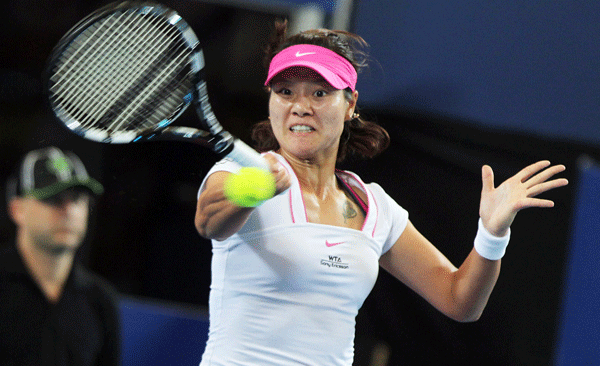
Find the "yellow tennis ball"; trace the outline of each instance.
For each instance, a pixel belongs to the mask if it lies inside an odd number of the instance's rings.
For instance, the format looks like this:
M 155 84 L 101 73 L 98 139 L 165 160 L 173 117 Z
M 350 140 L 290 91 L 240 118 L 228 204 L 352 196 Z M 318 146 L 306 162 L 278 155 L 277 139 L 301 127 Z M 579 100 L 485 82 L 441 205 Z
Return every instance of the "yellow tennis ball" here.
M 262 169 L 253 167 L 242 167 L 237 174 L 232 174 L 225 180 L 224 187 L 224 194 L 229 200 L 239 206 L 246 207 L 254 207 L 258 206 L 264 201 L 274 196 L 276 190 L 275 179 L 271 173 Z

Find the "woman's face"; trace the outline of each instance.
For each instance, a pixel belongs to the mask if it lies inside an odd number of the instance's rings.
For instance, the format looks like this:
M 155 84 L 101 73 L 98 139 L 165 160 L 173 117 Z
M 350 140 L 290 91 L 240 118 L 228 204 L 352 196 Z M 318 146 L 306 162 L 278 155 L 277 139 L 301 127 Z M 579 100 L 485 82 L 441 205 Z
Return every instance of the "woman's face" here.
M 344 121 L 349 120 L 354 112 L 358 93 L 354 91 L 349 101 L 343 90 L 335 89 L 321 76 L 311 69 L 303 67 L 294 67 L 285 70 L 273 78 L 269 103 L 270 121 L 275 136 L 280 145 L 282 155 L 290 154 L 294 157 L 304 160 L 320 160 L 326 158 L 336 158 L 340 139 L 344 125 Z

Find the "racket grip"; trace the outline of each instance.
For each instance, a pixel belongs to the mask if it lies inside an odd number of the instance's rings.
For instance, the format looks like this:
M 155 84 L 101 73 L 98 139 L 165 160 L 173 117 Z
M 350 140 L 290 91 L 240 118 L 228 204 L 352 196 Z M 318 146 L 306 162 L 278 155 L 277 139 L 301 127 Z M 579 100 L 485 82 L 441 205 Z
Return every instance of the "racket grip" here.
M 233 144 L 233 148 L 225 157 L 233 160 L 246 167 L 257 167 L 265 170 L 270 172 L 270 168 L 266 160 L 255 150 L 249 146 L 239 139 L 235 138 Z

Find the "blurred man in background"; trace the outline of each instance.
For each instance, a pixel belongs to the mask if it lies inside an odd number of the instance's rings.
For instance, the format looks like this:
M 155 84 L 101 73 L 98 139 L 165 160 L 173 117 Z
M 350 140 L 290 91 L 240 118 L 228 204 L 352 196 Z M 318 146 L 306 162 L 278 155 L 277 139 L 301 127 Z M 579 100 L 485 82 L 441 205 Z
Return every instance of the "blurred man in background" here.
M 29 152 L 24 158 L 17 171 L 7 184 L 7 208 L 9 216 L 17 227 L 14 241 L 0 247 L 0 364 L 5 366 L 18 365 L 44 365 L 111 366 L 119 364 L 120 352 L 120 322 L 118 314 L 117 294 L 111 285 L 85 268 L 75 257 L 84 239 L 88 228 L 88 219 L 94 196 L 101 194 L 103 189 L 101 184 L 89 176 L 82 162 L 75 154 L 65 153 L 54 146 Z

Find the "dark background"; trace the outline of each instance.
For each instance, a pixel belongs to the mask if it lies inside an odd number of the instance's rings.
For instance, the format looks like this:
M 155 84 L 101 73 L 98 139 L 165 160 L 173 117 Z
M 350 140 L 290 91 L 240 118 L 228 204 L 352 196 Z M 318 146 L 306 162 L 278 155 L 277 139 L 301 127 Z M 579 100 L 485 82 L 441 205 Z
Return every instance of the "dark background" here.
M 456 116 L 434 106 L 404 104 L 411 90 L 397 90 L 398 103 L 369 101 L 361 112 L 386 127 L 393 142 L 388 150 L 371 162 L 350 160 L 341 167 L 357 172 L 367 182 L 376 181 L 409 212 L 414 225 L 458 266 L 471 249 L 477 226 L 482 164 L 492 165 L 497 184 L 540 158 L 566 165 L 570 187 L 543 194 L 557 205 L 551 210 L 527 210 L 520 213 L 512 227 L 512 236 L 498 284 L 480 321 L 463 325 L 449 320 L 383 271 L 357 319 L 357 364 L 365 364 L 372 345 L 381 341 L 391 349 L 390 365 L 459 364 L 486 365 L 551 365 L 559 322 L 565 264 L 571 232 L 571 219 L 577 179 L 577 159 L 583 154 L 600 159 L 600 151 L 592 136 L 588 139 L 561 138 L 551 133 L 534 133 L 528 128 L 506 128 L 466 115 Z M 193 226 L 197 188 L 216 157 L 192 144 L 169 142 L 123 145 L 104 145 L 84 140 L 66 131 L 50 113 L 42 93 L 41 76 L 47 56 L 60 37 L 82 17 L 106 1 L 10 1 L 1 6 L 0 80 L 0 176 L 5 179 L 20 156 L 28 150 L 52 144 L 79 154 L 91 173 L 104 184 L 106 192 L 96 203 L 89 237 L 80 255 L 95 270 L 111 281 L 123 294 L 201 307 L 207 306 L 210 277 L 210 242 L 199 237 Z M 271 13 L 193 1 L 163 1 L 174 8 L 192 25 L 205 49 L 209 92 L 214 110 L 225 128 L 248 142 L 250 125 L 267 117 L 267 95 L 261 88 L 266 73 L 262 66 L 262 50 L 276 17 L 286 16 L 285 12 Z M 0 211 L 0 240 L 9 240 L 15 231 L 4 210 Z M 194 111 L 185 114 L 178 123 L 194 125 Z M 354 7 L 359 10 L 369 2 L 362 1 Z M 355 20 L 361 26 L 359 12 Z M 422 89 L 413 91 L 418 96 Z

